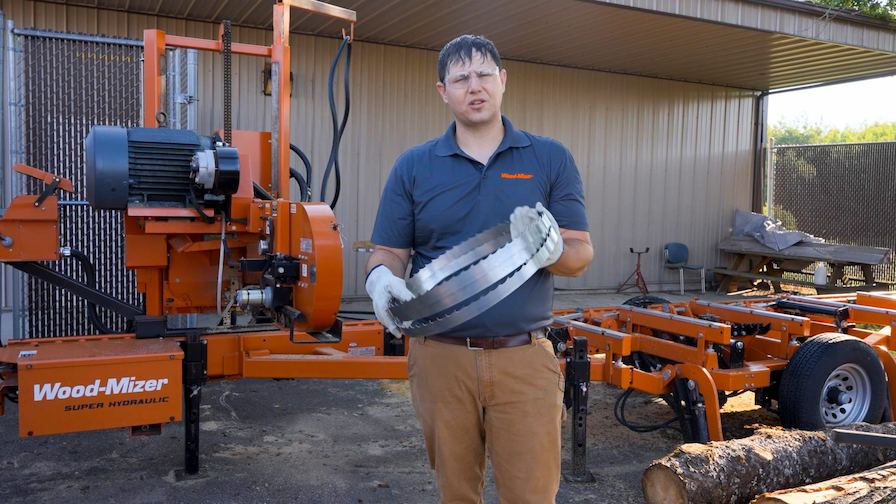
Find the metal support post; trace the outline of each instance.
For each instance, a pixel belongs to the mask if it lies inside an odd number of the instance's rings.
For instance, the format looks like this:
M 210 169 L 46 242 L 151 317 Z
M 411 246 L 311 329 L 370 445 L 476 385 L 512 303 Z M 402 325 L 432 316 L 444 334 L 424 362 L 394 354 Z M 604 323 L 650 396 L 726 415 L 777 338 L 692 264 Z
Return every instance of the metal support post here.
M 6 132 L 8 129 L 9 117 L 9 96 L 7 90 L 7 60 L 9 56 L 7 49 L 6 24 L 4 13 L 0 9 L 0 46 L 0 132 Z M 0 209 L 6 210 L 10 200 L 6 197 L 9 180 L 8 173 L 11 172 L 11 165 L 9 164 L 7 152 L 8 148 L 6 134 L 0 133 L 0 168 Z M 2 307 L 6 307 L 6 297 L 4 291 Z
M 0 212 L 5 213 L 11 198 L 7 196 L 11 177 L 11 165 L 9 161 L 8 150 L 9 146 L 6 132 L 9 128 L 10 119 L 7 69 L 7 60 L 10 54 L 7 50 L 6 23 L 4 13 L 0 10 Z M 6 268 L 0 268 L 0 319 L 0 345 L 5 345 L 12 333 L 14 314 L 11 309 L 12 294 L 10 269 Z
M 564 481 L 582 483 L 595 481 L 593 474 L 587 469 L 587 426 L 588 404 L 588 389 L 590 385 L 590 358 L 588 357 L 587 338 L 578 336 L 573 338 L 572 354 L 566 357 L 566 373 L 565 377 L 566 387 L 564 399 L 564 405 L 571 408 L 571 469 L 563 472 Z
M 767 144 L 766 160 L 767 190 L 767 200 L 766 204 L 768 209 L 767 215 L 771 218 L 775 219 L 774 200 L 775 178 L 775 138 L 769 138 Z
M 768 115 L 768 92 L 762 92 L 757 95 L 754 102 L 754 113 L 753 158 L 752 191 L 752 208 L 754 212 L 762 213 L 763 209 L 764 166 L 767 137 Z
M 4 130 L 4 161 L 3 174 L 4 178 L 3 191 L 5 206 L 10 203 L 14 195 L 21 189 L 18 178 L 12 169 L 13 163 L 21 161 L 21 157 L 19 137 L 19 124 L 22 105 L 20 101 L 17 78 L 18 73 L 16 62 L 17 58 L 16 43 L 14 32 L 15 27 L 12 20 L 6 19 L 5 24 L 5 47 L 3 80 L 0 85 L 6 88 L 3 94 L 4 118 L 3 126 L 0 130 Z M 24 275 L 18 271 L 7 270 L 6 281 L 11 280 L 11 303 L 13 328 L 11 332 L 13 339 L 21 339 L 25 337 L 25 319 L 26 289 Z
M 679 408 L 679 421 L 685 442 L 708 443 L 709 437 L 705 404 L 695 382 L 686 378 L 675 379 L 674 399 Z
M 193 331 L 186 336 L 186 340 L 180 343 L 184 353 L 183 364 L 184 416 L 185 446 L 185 467 L 184 471 L 186 475 L 196 475 L 199 470 L 199 425 L 202 387 L 207 379 L 207 340 L 199 338 L 199 332 Z
M 188 102 L 187 106 L 186 129 L 194 130 L 198 129 L 198 66 L 199 52 L 193 48 L 186 51 L 187 64 L 186 62 L 187 79 L 186 92 Z

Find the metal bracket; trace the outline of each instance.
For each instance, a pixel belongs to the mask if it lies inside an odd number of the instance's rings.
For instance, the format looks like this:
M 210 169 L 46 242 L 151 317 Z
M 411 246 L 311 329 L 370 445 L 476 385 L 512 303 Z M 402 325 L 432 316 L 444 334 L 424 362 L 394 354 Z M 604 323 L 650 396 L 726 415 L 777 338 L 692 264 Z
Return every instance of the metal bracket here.
M 176 103 L 181 104 L 189 105 L 193 103 L 200 101 L 198 98 L 192 95 L 188 94 L 178 94 L 175 99 Z
M 294 344 L 308 344 L 331 343 L 338 343 L 342 339 L 331 334 L 323 331 L 316 331 L 306 332 L 314 339 L 305 341 L 295 339 L 295 323 L 306 320 L 304 314 L 297 309 L 291 306 L 283 306 L 280 311 L 286 319 L 289 327 L 289 341 Z M 341 330 L 341 326 L 338 328 Z
M 134 331 L 136 339 L 167 337 L 167 316 L 152 316 L 138 315 L 134 317 Z
M 60 185 L 61 179 L 58 177 L 54 177 L 52 181 L 48 184 L 46 186 L 35 201 L 34 204 L 35 207 L 40 207 L 45 200 L 50 196 L 54 194 Z
M 745 344 L 742 340 L 736 339 L 732 339 L 729 348 L 729 369 L 744 368 L 745 350 Z

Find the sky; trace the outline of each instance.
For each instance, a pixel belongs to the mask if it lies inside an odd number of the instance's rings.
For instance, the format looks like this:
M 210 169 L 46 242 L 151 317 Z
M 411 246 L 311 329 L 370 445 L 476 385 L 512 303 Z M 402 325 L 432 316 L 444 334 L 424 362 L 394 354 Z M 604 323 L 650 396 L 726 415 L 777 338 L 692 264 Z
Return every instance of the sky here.
M 896 122 L 896 76 L 888 77 L 805 90 L 774 94 L 769 97 L 768 119 L 770 124 L 784 123 L 797 125 L 806 124 L 832 128 L 858 127 L 877 122 Z

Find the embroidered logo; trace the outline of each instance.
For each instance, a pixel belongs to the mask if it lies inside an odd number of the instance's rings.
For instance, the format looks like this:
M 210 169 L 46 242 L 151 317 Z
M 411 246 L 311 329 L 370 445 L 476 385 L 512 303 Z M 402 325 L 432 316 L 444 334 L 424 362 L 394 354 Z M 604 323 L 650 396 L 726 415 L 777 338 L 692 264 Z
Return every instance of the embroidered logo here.
M 502 172 L 500 175 L 501 178 L 506 179 L 532 179 L 535 175 L 528 173 L 508 173 Z

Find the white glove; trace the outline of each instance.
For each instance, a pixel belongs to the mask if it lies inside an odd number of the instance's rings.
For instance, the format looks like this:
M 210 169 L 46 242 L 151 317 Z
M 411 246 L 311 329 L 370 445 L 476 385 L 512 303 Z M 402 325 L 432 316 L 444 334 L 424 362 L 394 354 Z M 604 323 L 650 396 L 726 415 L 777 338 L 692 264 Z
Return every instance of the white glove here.
M 557 261 L 563 253 L 563 242 L 560 236 L 560 228 L 556 221 L 549 211 L 538 201 L 535 208 L 524 206 L 516 208 L 510 216 L 510 225 L 511 239 L 516 240 L 520 239 L 527 240 L 531 240 L 534 233 L 533 228 L 543 215 L 547 216 L 556 235 L 559 241 L 551 253 L 545 261 L 543 267 L 549 266 Z
M 393 274 L 386 266 L 381 264 L 375 267 L 368 275 L 365 286 L 367 292 L 371 299 L 376 317 L 390 333 L 399 338 L 403 335 L 399 331 L 399 321 L 391 313 L 389 309 L 393 299 L 399 302 L 405 302 L 411 300 L 414 296 L 408 289 L 404 281 Z

